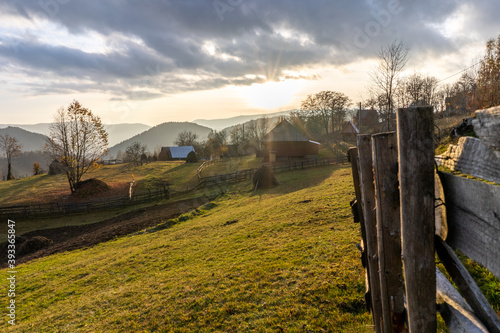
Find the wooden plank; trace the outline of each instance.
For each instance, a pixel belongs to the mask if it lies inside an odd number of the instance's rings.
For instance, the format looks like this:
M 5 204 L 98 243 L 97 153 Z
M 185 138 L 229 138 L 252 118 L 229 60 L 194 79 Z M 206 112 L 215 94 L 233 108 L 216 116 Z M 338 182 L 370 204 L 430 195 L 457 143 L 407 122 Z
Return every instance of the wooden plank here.
M 350 148 L 348 152 L 350 157 L 353 181 L 355 192 L 357 202 L 359 203 L 361 202 L 361 192 L 359 176 L 358 171 L 358 153 L 357 148 Z M 357 207 L 358 213 L 361 223 L 361 230 L 363 245 L 366 244 L 366 235 L 365 233 L 363 212 L 360 204 L 358 204 Z M 366 262 L 366 260 L 363 261 Z
M 361 260 L 364 267 L 367 260 L 365 248 L 366 241 L 366 237 L 363 214 L 361 206 L 361 191 L 359 175 L 358 170 L 358 153 L 357 148 L 354 147 L 349 149 L 348 154 L 351 165 L 352 171 L 353 181 L 357 203 L 356 207 L 357 211 L 357 215 L 359 219 L 362 238 L 361 251 Z M 367 302 L 367 304 L 369 307 L 371 302 L 367 301 L 371 298 L 371 293 L 369 280 L 367 279 L 368 275 L 368 267 L 366 267 L 365 282 L 366 291 L 365 294 L 365 299 Z
M 378 247 L 379 269 L 382 310 L 383 331 L 388 333 L 395 332 L 404 332 L 404 294 L 401 255 L 400 206 L 399 202 L 398 173 L 398 157 L 395 133 L 382 133 L 372 136 L 372 143 L 373 165 L 375 185 L 376 213 Z
M 382 309 L 378 257 L 377 232 L 375 202 L 375 194 L 373 174 L 371 136 L 369 135 L 360 135 L 357 140 L 358 150 L 358 160 L 359 177 L 361 184 L 361 205 L 363 213 L 366 239 L 365 249 L 368 267 L 369 284 L 371 293 L 371 301 L 372 317 L 376 333 L 381 332 L 382 314 Z
M 405 109 L 398 109 L 397 115 L 401 214 L 402 248 L 408 318 L 409 333 L 436 332 L 436 301 L 435 284 L 436 286 L 434 239 L 435 230 L 434 219 L 434 148 L 433 135 L 434 131 L 433 116 L 433 107 L 416 107 Z
M 470 258 L 484 266 L 500 279 L 500 186 L 494 185 L 441 172 L 439 174 L 442 181 L 446 201 L 448 221 L 448 234 L 447 243 L 453 247 L 460 250 Z
M 486 328 L 474 314 L 473 311 L 456 289 L 451 284 L 443 274 L 436 267 L 436 288 L 438 308 L 441 315 L 445 321 L 450 332 L 453 333 L 489 333 Z
M 442 240 L 436 237 L 436 249 L 439 256 L 453 280 L 476 315 L 488 329 L 492 333 L 500 333 L 500 320 L 482 293 L 477 285 L 452 249 Z
M 358 164 L 358 148 L 350 148 L 348 153 L 351 163 L 352 174 L 352 178 L 354 185 L 354 192 L 356 195 L 356 199 L 358 203 L 356 207 L 357 208 L 358 216 L 360 220 L 361 231 L 361 235 L 363 242 L 363 247 L 366 242 L 366 234 L 364 224 L 362 221 L 364 221 L 363 215 L 363 211 L 361 207 L 361 186 L 359 181 Z M 363 250 L 362 254 L 363 258 L 362 257 L 363 262 L 366 262 L 365 252 Z

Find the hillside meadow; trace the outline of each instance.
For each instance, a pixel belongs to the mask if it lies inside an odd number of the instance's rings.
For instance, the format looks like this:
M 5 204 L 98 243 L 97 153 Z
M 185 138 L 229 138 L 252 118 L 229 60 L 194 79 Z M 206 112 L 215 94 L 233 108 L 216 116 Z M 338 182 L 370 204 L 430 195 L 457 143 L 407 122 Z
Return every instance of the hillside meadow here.
M 249 182 L 227 187 L 224 195 L 192 212 L 161 223 L 156 227 L 89 248 L 53 255 L 17 267 L 16 313 L 17 325 L 12 327 L 2 320 L 2 330 L 8 332 L 299 332 L 373 332 L 364 299 L 364 274 L 356 247 L 359 237 L 359 225 L 352 222 L 349 204 L 353 191 L 350 170 L 347 165 L 276 174 L 280 186 L 253 193 Z M 2 270 L 0 279 L 6 282 L 6 271 Z M 4 296 L 2 306 L 7 304 Z
M 83 176 L 82 180 L 93 178 L 97 178 L 104 181 L 113 188 L 113 192 L 108 195 L 124 195 L 128 193 L 129 182 L 136 180 L 136 188 L 138 191 L 156 188 L 158 181 L 164 180 L 171 184 L 173 190 L 182 190 L 197 183 L 197 178 L 196 170 L 201 163 L 187 164 L 183 161 L 168 161 L 164 162 L 154 162 L 140 166 L 132 166 L 125 164 L 102 166 L 96 169 L 92 169 Z M 68 199 L 70 195 L 69 185 L 65 175 L 56 175 L 50 176 L 45 174 L 7 181 L 0 182 L 0 205 L 18 205 L 34 203 L 49 202 Z

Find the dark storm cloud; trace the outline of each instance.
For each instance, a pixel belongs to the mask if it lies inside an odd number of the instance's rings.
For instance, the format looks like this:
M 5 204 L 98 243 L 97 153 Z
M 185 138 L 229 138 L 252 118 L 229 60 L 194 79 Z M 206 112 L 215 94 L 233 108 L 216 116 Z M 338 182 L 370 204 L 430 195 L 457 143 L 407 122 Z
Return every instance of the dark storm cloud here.
M 106 91 L 115 94 L 116 98 L 148 99 L 182 91 L 211 89 L 230 85 L 247 85 L 266 80 L 277 80 L 289 77 L 284 71 L 305 69 L 329 65 L 344 65 L 363 58 L 373 57 L 380 47 L 396 39 L 403 40 L 412 50 L 412 55 L 436 53 L 443 54 L 454 52 L 462 45 L 456 40 L 448 39 L 433 27 L 437 23 L 443 22 L 461 7 L 463 1 L 455 0 L 434 1 L 389 0 L 385 1 L 362 0 L 312 1 L 217 0 L 109 1 L 44 0 L 17 1 L 2 1 L 0 9 L 4 15 L 18 16 L 34 22 L 41 19 L 49 20 L 75 36 L 95 32 L 105 37 L 111 51 L 104 53 L 91 53 L 86 50 L 46 44 L 25 36 L 0 36 L 0 65 L 4 69 L 13 67 L 23 73 L 39 71 L 40 75 L 49 75 L 45 87 L 32 87 L 38 93 L 63 90 Z M 486 0 L 473 3 L 480 34 L 485 34 L 496 22 L 495 12 L 500 5 Z M 64 88 L 65 78 L 82 79 L 93 82 Z M 211 47 L 216 56 L 206 50 Z

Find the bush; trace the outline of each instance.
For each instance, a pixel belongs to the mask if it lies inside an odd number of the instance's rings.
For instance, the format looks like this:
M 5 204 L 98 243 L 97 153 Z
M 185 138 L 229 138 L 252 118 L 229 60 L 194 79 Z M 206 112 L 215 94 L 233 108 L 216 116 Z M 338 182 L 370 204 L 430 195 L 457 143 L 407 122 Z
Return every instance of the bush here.
M 33 167 L 34 176 L 35 175 L 39 175 L 41 172 L 40 164 L 38 162 L 34 162 Z

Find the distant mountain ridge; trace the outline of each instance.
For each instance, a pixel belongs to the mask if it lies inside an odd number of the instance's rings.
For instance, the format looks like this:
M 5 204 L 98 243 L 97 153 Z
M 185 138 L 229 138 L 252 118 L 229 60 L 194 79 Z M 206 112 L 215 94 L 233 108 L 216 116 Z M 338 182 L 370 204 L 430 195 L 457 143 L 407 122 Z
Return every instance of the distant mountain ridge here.
M 0 128 L 0 135 L 8 135 L 16 138 L 23 147 L 22 147 L 21 151 L 25 152 L 26 151 L 39 151 L 43 150 L 46 142 L 47 137 L 44 135 L 38 133 L 34 133 L 21 128 L 9 126 L 5 128 Z
M 126 123 L 120 124 L 103 124 L 108 134 L 109 147 L 115 145 L 137 134 L 139 134 L 151 128 L 151 126 L 139 123 L 134 123 L 130 124 Z M 4 124 L 0 124 L 0 129 L 8 127 L 8 126 L 21 128 L 27 131 L 44 135 L 48 135 L 50 131 L 49 127 L 51 123 L 40 123 L 38 124 L 14 124 L 10 125 Z
M 136 141 L 147 146 L 147 150 L 152 154 L 157 147 L 175 146 L 174 140 L 175 141 L 179 133 L 186 131 L 190 131 L 198 135 L 198 141 L 202 141 L 206 140 L 212 128 L 210 128 L 189 122 L 166 122 L 153 127 L 122 142 L 110 148 L 108 154 L 108 158 L 114 158 L 120 150 L 124 153 L 127 147 L 131 145 Z
M 297 110 L 294 109 L 293 110 L 283 111 L 272 113 L 265 114 L 247 115 L 243 115 L 229 118 L 219 119 L 209 119 L 211 120 L 203 119 L 198 119 L 191 122 L 211 128 L 218 131 L 251 121 L 262 117 L 273 118 L 275 117 L 288 115 L 292 112 Z

